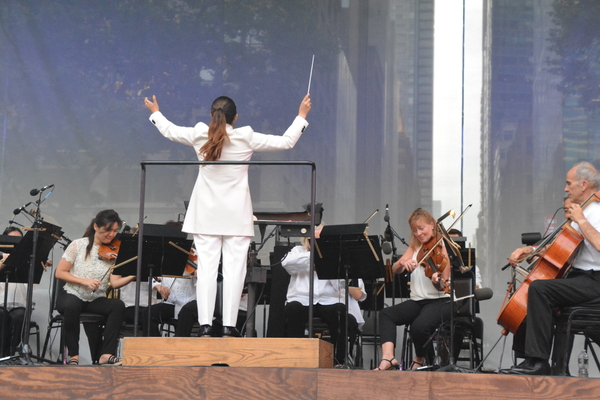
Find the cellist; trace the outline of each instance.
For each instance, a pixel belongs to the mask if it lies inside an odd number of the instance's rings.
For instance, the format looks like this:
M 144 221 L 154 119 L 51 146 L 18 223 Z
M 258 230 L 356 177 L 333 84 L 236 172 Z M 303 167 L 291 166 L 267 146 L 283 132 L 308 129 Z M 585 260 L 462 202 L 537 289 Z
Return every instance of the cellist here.
M 527 313 L 524 325 L 515 334 L 513 349 L 519 355 L 523 355 L 525 359 L 520 364 L 502 372 L 512 374 L 535 375 L 550 375 L 550 365 L 548 361 L 550 356 L 553 336 L 553 308 L 571 306 L 587 302 L 600 297 L 600 201 L 590 201 L 584 209 L 580 205 L 597 192 L 600 186 L 600 176 L 592 164 L 580 161 L 567 172 L 565 190 L 571 202 L 565 210 L 565 214 L 572 221 L 571 226 L 583 236 L 583 241 L 573 260 L 569 273 L 565 279 L 540 279 L 532 281 L 528 290 Z M 509 256 L 509 264 L 515 266 L 533 253 L 534 249 L 530 246 L 517 249 Z

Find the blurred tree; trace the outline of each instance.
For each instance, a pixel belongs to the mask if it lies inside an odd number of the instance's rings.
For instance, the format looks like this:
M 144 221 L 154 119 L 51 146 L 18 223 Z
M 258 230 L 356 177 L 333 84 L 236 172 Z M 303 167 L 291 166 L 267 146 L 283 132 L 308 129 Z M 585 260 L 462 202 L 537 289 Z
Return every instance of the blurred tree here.
M 596 114 L 600 113 L 600 0 L 554 0 L 552 16 L 556 27 L 550 31 L 549 47 L 558 57 L 548 60 L 551 66 L 551 70 L 562 77 L 559 88 L 565 96 L 575 95 L 580 97 L 580 105 L 586 108 L 591 113 Z

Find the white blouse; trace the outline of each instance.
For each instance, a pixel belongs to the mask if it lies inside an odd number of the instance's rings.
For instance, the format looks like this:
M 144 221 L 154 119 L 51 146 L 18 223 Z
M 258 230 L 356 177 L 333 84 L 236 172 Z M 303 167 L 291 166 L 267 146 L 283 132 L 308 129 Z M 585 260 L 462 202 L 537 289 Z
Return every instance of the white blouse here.
M 114 263 L 108 262 L 100 258 L 98 252 L 100 246 L 96 245 L 92 246 L 89 256 L 86 258 L 86 248 L 89 242 L 88 238 L 81 238 L 73 241 L 66 249 L 62 257 L 73 265 L 69 273 L 74 276 L 85 279 L 96 279 L 101 281 L 102 283 L 96 291 L 93 291 L 87 287 L 79 284 L 69 282 L 65 283 L 64 288 L 66 292 L 76 296 L 84 301 L 89 302 L 101 297 L 106 297 L 106 291 L 109 285 L 110 269 Z

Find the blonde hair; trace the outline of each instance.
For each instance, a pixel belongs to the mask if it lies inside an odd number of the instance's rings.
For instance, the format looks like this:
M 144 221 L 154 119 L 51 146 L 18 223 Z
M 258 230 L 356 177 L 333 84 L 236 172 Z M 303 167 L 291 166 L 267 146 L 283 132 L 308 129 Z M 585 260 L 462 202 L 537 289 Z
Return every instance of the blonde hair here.
M 420 218 L 424 219 L 427 224 L 433 223 L 435 226 L 436 221 L 433 217 L 428 211 L 419 208 L 412 212 L 408 219 L 408 222 L 411 229 L 411 238 L 410 240 L 411 246 L 417 243 L 417 240 L 414 234 L 413 230 L 413 226 Z M 436 232 L 433 233 L 436 234 Z

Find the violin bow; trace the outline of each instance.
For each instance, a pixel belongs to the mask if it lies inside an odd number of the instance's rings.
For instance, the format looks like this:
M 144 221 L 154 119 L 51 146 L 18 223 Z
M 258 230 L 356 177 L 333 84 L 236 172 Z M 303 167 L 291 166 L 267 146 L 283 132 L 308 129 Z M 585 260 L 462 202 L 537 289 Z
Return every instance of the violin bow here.
M 442 220 L 451 215 L 453 216 L 456 215 L 454 210 L 452 209 L 445 214 L 437 220 L 437 224 L 438 229 L 442 235 L 427 253 L 423 256 L 421 261 L 425 260 L 429 256 L 433 250 L 442 240 L 446 239 L 455 250 L 461 247 L 453 241 L 449 236 L 446 230 L 441 223 Z M 466 212 L 471 208 L 472 203 L 465 208 L 459 216 L 450 226 L 448 230 L 452 228 L 458 221 L 462 219 Z

